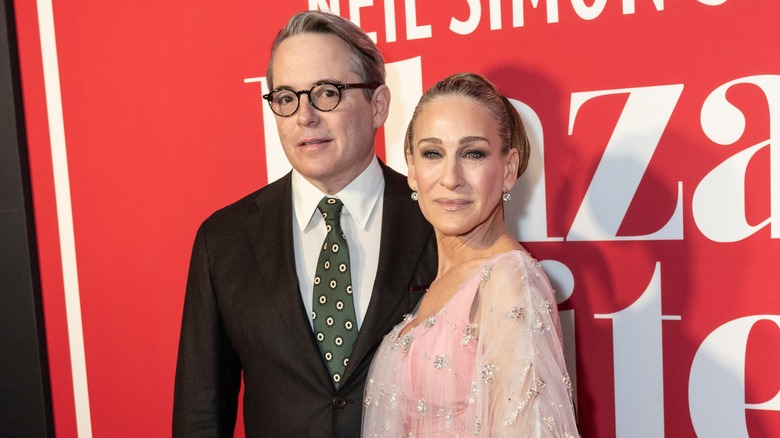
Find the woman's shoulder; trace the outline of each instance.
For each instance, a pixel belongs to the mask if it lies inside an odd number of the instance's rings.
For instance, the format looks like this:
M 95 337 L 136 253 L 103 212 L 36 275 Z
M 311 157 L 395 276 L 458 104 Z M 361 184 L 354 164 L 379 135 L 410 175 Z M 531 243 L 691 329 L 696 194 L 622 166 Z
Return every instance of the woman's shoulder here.
M 553 293 L 546 275 L 540 262 L 523 249 L 497 254 L 485 263 L 481 271 L 475 272 L 474 276 L 479 278 L 483 292 L 490 294 L 495 293 L 502 295 L 515 291 L 522 295 L 529 293 L 533 295 L 539 294 L 546 299 Z
M 540 269 L 540 263 L 527 251 L 521 247 L 518 249 L 514 249 L 497 254 L 486 260 L 483 264 L 486 270 L 495 269 L 523 271 L 535 270 Z

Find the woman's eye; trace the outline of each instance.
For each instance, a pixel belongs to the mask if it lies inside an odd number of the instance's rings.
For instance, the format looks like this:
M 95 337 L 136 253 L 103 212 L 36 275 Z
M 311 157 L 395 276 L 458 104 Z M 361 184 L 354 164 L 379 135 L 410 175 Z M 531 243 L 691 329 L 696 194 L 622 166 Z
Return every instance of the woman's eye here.
M 441 156 L 438 151 L 432 150 L 427 150 L 422 152 L 422 157 L 429 159 L 439 158 Z
M 481 159 L 485 157 L 486 155 L 483 151 L 479 150 L 467 150 L 464 154 L 465 159 L 466 158 L 473 159 Z

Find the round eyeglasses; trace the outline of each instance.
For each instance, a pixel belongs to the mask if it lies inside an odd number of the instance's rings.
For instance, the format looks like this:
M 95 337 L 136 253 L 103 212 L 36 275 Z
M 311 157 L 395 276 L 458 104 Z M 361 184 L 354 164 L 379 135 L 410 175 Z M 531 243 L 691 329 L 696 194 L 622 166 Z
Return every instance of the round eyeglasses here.
M 295 91 L 288 88 L 279 88 L 263 95 L 263 99 L 267 100 L 272 111 L 279 116 L 284 117 L 292 116 L 298 110 L 300 103 L 300 96 L 307 93 L 311 105 L 316 109 L 322 112 L 328 112 L 334 110 L 340 102 L 341 98 L 341 90 L 352 89 L 376 89 L 381 84 L 373 83 L 361 83 L 341 84 L 326 82 L 321 82 L 314 85 L 311 89 Z

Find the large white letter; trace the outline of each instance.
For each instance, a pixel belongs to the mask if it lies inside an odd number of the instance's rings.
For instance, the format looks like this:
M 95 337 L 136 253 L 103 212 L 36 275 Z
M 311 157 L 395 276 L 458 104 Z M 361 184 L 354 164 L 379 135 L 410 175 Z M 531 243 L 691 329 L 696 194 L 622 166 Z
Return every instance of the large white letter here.
M 489 3 L 490 29 L 493 30 L 498 30 L 502 28 L 502 24 L 501 22 L 502 18 L 501 9 L 501 0 L 490 0 Z
M 513 27 L 520 27 L 524 26 L 524 0 L 513 0 L 512 6 L 513 8 Z M 559 21 L 558 8 L 558 4 L 557 0 L 545 0 L 547 16 L 547 23 L 556 23 Z M 531 4 L 533 8 L 538 7 L 539 0 L 531 0 Z
M 260 103 L 262 108 L 263 120 L 265 155 L 267 175 L 267 183 L 270 183 L 280 178 L 290 171 L 291 167 L 282 147 L 278 132 L 274 114 L 268 105 L 264 101 Z M 260 78 L 249 78 L 244 80 L 245 83 L 260 82 L 261 86 L 261 95 L 269 92 L 267 80 L 264 76 Z
M 316 10 L 329 11 L 336 15 L 340 15 L 340 9 L 339 0 L 331 0 L 331 5 L 328 4 L 327 0 L 308 0 L 308 10 Z
M 387 84 L 391 91 L 391 104 L 389 114 L 384 126 L 385 152 L 386 163 L 397 171 L 406 174 L 407 170 L 404 149 L 404 136 L 415 107 L 422 94 L 422 76 L 421 57 L 414 58 L 386 64 Z
M 723 4 L 728 0 L 698 0 L 700 4 L 701 3 L 710 6 L 718 6 Z
M 466 21 L 460 21 L 453 17 L 452 16 L 449 28 L 454 32 L 463 35 L 467 35 L 473 32 L 478 26 L 481 16 L 481 5 L 479 0 L 467 0 L 469 7 L 469 15 Z
M 635 4 L 636 0 L 623 0 L 623 14 L 631 14 L 635 13 Z M 653 4 L 655 5 L 657 11 L 662 11 L 664 8 L 664 0 L 653 0 Z
M 641 236 L 617 236 L 617 232 L 654 153 L 683 89 L 683 84 L 577 93 L 572 94 L 569 129 L 571 135 L 578 110 L 585 102 L 596 97 L 619 94 L 629 94 L 626 103 L 569 232 L 568 240 L 663 240 L 683 238 L 682 204 L 682 183 L 678 181 L 677 204 L 673 215 L 664 227 L 652 234 Z
M 384 1 L 385 22 L 386 38 L 386 42 L 396 42 L 396 24 L 395 5 L 395 1 Z
M 354 23 L 359 27 L 361 26 L 360 19 L 360 8 L 373 5 L 373 0 L 350 0 L 349 4 L 350 14 L 350 20 Z M 377 42 L 376 32 L 367 32 L 367 34 L 371 40 L 375 43 Z
M 616 437 L 637 437 L 660 438 L 664 436 L 663 358 L 662 345 L 662 319 L 680 319 L 679 316 L 663 316 L 661 306 L 661 265 L 658 261 L 648 286 L 641 296 L 627 308 L 613 314 L 595 314 L 594 318 L 613 319 L 613 344 L 615 392 Z
M 780 147 L 777 143 L 780 138 L 780 75 L 763 75 L 743 78 L 729 82 L 719 87 L 709 95 L 702 106 L 701 123 L 704 132 L 712 141 L 721 145 L 734 145 L 744 134 L 746 122 L 744 114 L 726 99 L 727 90 L 737 84 L 751 84 L 760 88 L 766 97 L 769 114 L 769 139 L 738 152 L 724 161 L 703 178 L 694 193 L 692 207 L 693 215 L 698 227 L 705 236 L 716 242 L 734 242 L 746 238 L 765 226 L 771 223 L 771 238 L 780 238 L 780 202 L 773 199 L 780 194 Z M 769 162 L 770 169 L 769 188 L 770 217 L 755 226 L 748 223 L 745 214 L 745 175 L 749 161 L 760 149 L 767 146 L 771 148 Z
M 406 30 L 408 40 L 431 38 L 432 34 L 430 25 L 417 26 L 416 9 L 416 5 L 415 0 L 405 0 L 405 8 Z M 393 0 L 385 0 L 389 2 Z
M 748 437 L 745 409 L 750 409 L 780 411 L 780 391 L 768 402 L 757 404 L 745 404 L 745 359 L 746 347 L 750 331 L 754 324 L 761 320 L 770 320 L 780 327 L 780 315 L 756 315 L 741 318 L 729 322 L 717 328 L 704 340 L 696 353 L 691 367 L 689 381 L 689 406 L 691 418 L 697 437 L 726 437 L 735 438 Z
M 587 6 L 583 0 L 572 0 L 572 5 L 574 9 L 578 16 L 586 20 L 591 20 L 596 18 L 600 15 L 604 8 L 606 4 L 606 0 L 595 0 L 591 6 Z
M 512 191 L 515 200 L 504 205 L 507 227 L 520 242 L 562 241 L 562 237 L 548 237 L 547 221 L 546 184 L 544 160 L 544 140 L 543 129 L 540 119 L 533 109 L 523 103 L 513 99 L 509 99 L 520 115 L 530 142 L 530 150 L 529 162 L 526 170 L 515 185 Z

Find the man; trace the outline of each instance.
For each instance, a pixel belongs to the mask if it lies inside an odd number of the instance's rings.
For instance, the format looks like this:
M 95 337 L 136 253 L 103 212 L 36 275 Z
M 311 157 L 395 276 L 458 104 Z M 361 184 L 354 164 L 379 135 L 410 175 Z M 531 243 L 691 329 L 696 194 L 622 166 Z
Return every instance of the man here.
M 247 436 L 310 437 L 356 437 L 360 435 L 362 396 L 369 365 L 382 336 L 416 306 L 424 288 L 434 277 L 437 264 L 433 232 L 410 197 L 405 178 L 385 166 L 374 157 L 374 135 L 387 117 L 390 100 L 381 54 L 364 32 L 348 21 L 333 14 L 309 11 L 294 15 L 273 43 L 267 76 L 271 93 L 265 96 L 274 112 L 281 141 L 293 172 L 212 215 L 201 226 L 195 239 L 187 287 L 175 384 L 173 430 L 175 436 L 233 436 L 242 373 L 244 385 L 244 423 Z M 332 266 L 329 257 L 343 256 L 346 247 L 346 260 L 332 263 L 346 279 L 325 277 L 321 270 Z M 342 212 L 330 211 L 328 204 L 338 204 Z M 339 297 L 330 296 L 330 288 L 341 290 Z

